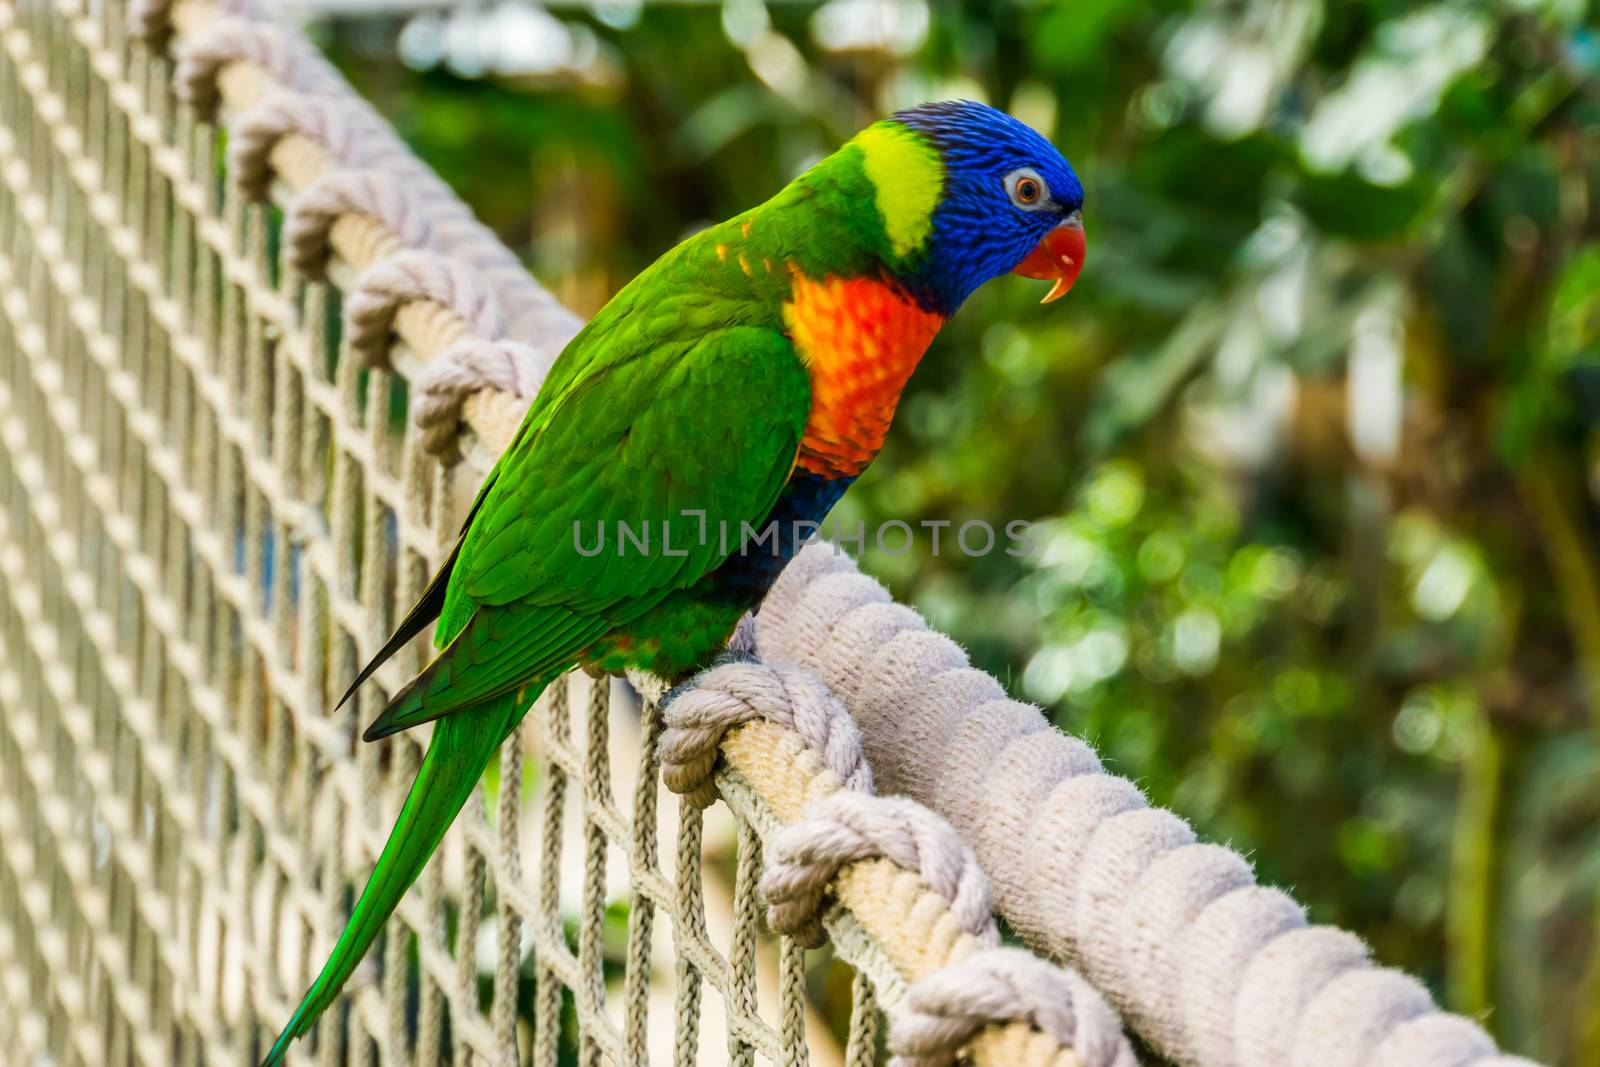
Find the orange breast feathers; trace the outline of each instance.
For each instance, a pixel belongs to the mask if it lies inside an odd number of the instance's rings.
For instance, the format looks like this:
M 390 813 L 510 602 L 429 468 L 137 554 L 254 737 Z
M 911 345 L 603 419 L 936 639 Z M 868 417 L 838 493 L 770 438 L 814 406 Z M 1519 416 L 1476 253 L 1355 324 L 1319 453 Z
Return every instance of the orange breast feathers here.
M 856 476 L 868 465 L 882 446 L 906 381 L 945 319 L 939 314 L 924 310 L 898 288 L 878 280 L 829 277 L 816 281 L 795 273 L 791 301 L 784 306 L 785 319 L 797 351 L 810 370 L 812 385 L 812 405 L 796 463 L 799 468 L 830 478 Z

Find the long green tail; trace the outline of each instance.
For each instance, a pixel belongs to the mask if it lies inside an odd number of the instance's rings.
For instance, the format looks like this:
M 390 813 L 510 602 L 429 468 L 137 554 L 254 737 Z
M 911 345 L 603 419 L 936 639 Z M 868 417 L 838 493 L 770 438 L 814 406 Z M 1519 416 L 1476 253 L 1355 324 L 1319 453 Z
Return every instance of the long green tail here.
M 495 751 L 543 688 L 531 686 L 521 692 L 499 697 L 476 707 L 465 708 L 438 720 L 416 777 L 375 868 L 325 966 L 263 1061 L 262 1067 L 280 1067 L 290 1042 L 306 1033 L 333 1001 L 435 849 L 469 796 Z

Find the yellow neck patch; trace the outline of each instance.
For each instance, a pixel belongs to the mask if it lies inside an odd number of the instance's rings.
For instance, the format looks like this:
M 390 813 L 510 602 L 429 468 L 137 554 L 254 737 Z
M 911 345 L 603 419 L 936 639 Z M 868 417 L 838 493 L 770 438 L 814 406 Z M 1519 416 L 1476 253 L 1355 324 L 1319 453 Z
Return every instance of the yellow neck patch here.
M 915 133 L 895 123 L 879 122 L 861 131 L 853 140 L 863 153 L 865 173 L 876 189 L 875 201 L 895 255 L 903 258 L 920 249 L 932 231 L 933 216 L 942 191 L 942 163 L 936 151 Z

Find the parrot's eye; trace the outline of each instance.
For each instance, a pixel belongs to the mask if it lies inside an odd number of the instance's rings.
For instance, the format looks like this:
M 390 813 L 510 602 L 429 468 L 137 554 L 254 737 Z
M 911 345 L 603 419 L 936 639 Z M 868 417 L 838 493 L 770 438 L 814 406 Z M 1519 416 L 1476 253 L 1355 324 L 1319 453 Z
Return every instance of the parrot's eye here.
M 1008 194 L 1015 205 L 1024 210 L 1036 210 L 1048 200 L 1049 196 L 1048 188 L 1042 177 L 1034 169 L 1025 167 L 1016 170 L 1006 175 L 1004 182 Z

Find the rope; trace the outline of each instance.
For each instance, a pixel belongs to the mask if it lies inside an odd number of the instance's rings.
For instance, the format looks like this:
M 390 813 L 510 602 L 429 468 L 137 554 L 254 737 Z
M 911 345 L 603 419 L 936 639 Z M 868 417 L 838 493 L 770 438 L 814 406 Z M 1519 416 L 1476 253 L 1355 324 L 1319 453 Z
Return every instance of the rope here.
M 278 88 L 242 115 L 230 129 L 228 160 L 233 179 L 245 194 L 253 199 L 264 199 L 273 176 L 270 155 L 280 140 L 292 133 L 311 140 L 322 146 L 336 159 L 345 164 L 359 165 L 364 162 L 359 126 L 350 121 L 347 107 L 337 100 Z
M 215 79 L 221 96 L 233 113 L 246 110 L 272 89 L 283 85 L 340 102 L 346 110 L 345 119 L 359 134 L 362 158 L 369 167 L 395 176 L 428 212 L 433 250 L 473 264 L 500 299 L 509 316 L 506 336 L 525 342 L 542 352 L 545 368 L 582 323 L 530 277 L 523 265 L 487 227 L 483 226 L 432 171 L 420 163 L 381 116 L 365 101 L 354 94 L 322 55 L 297 34 L 283 32 L 280 36 L 292 57 L 293 75 L 281 82 L 248 57 L 225 63 Z M 237 15 L 255 32 L 274 32 L 257 0 L 190 0 L 161 9 L 161 27 L 153 41 L 159 45 L 169 28 L 177 31 L 179 50 L 218 21 Z M 492 400 L 474 403 L 474 428 L 502 441 L 515 427 L 516 419 L 498 418 Z M 310 182 L 325 159 L 278 160 L 280 166 L 293 162 L 297 168 L 289 183 L 301 188 Z M 337 246 L 341 259 L 360 269 L 376 257 L 350 242 Z
M 457 342 L 425 367 L 413 384 L 412 417 L 422 436 L 424 449 L 449 464 L 461 459 L 458 441 L 468 398 L 486 389 L 530 401 L 535 396 L 543 379 L 542 362 L 537 352 L 521 342 L 508 340 L 490 341 L 472 338 Z
M 346 341 L 352 351 L 369 365 L 386 365 L 396 319 L 405 305 L 426 304 L 454 312 L 482 338 L 495 338 L 503 328 L 503 317 L 496 299 L 470 264 L 425 252 L 408 250 L 380 260 L 361 274 L 345 304 Z
M 128 0 L 127 7 L 128 33 L 151 49 L 158 49 L 166 43 L 174 30 L 172 23 L 177 0 Z M 259 10 L 261 0 L 217 0 L 219 7 L 243 17 L 260 18 L 263 13 Z
M 821 917 L 824 896 L 831 892 L 852 910 L 914 980 L 891 1031 L 897 1067 L 942 1067 L 969 1045 L 979 1063 L 1037 1062 L 1040 1056 L 998 1056 L 993 1046 L 973 1043 L 982 1032 L 992 1039 L 1006 1023 L 1017 1023 L 1049 1036 L 1082 1067 L 1132 1067 L 1132 1053 L 1115 1015 L 1080 977 L 1018 951 L 1000 952 L 987 879 L 970 851 L 948 823 L 921 805 L 904 798 L 876 797 L 853 719 L 808 673 L 741 660 L 717 665 L 661 698 L 666 727 L 661 744 L 663 776 L 668 787 L 703 805 L 716 797 L 713 775 L 719 755 L 756 780 L 759 793 L 768 798 L 786 795 L 790 810 L 803 804 L 803 814 L 771 838 L 772 864 L 762 882 L 771 927 L 810 948 L 827 940 Z M 787 730 L 816 761 L 815 769 L 784 778 L 763 776 L 760 763 L 743 761 L 725 741 L 729 732 L 756 722 Z M 904 890 L 887 887 L 883 877 L 896 868 L 912 877 L 901 884 L 938 908 L 939 916 L 908 899 L 902 913 L 875 922 L 861 898 L 904 897 Z M 940 941 L 927 932 L 947 917 L 965 938 L 945 938 L 932 952 L 913 949 Z M 877 863 L 877 879 L 857 883 L 841 875 Z M 734 632 L 742 654 L 751 644 L 750 627 Z M 918 958 L 939 960 L 931 973 L 915 973 Z M 903 921 L 920 910 L 921 923 Z
M 1021 1021 L 1056 1038 L 1064 1046 L 1075 1050 L 1084 1067 L 1137 1067 L 1131 1048 L 1122 1037 L 1118 1020 L 1097 992 L 1080 975 L 1051 965 L 1028 952 L 1013 948 L 991 948 L 925 977 L 910 988 L 905 1009 L 895 1020 L 890 1034 L 891 1067 L 947 1067 L 980 1030 L 1004 1020 Z
M 218 78 L 223 68 L 237 62 L 247 61 L 257 65 L 274 81 L 290 89 L 304 88 L 297 83 L 302 67 L 296 61 L 296 53 L 287 34 L 275 26 L 239 18 L 226 17 L 217 19 L 197 34 L 182 41 L 176 51 L 173 81 L 177 97 L 191 108 L 200 119 L 214 121 L 220 100 Z
M 189 30 L 179 41 L 180 73 L 199 118 L 211 115 L 213 98 L 227 97 L 240 115 L 233 130 L 235 179 L 249 196 L 266 197 L 273 169 L 289 168 L 285 183 L 298 191 L 286 206 L 285 238 L 292 264 L 314 279 L 325 277 L 330 251 L 357 268 L 366 268 L 387 256 L 426 247 L 475 268 L 479 282 L 515 311 L 496 332 L 524 343 L 516 352 L 523 381 L 541 379 L 562 344 L 577 330 L 577 321 L 529 278 L 521 266 L 428 169 L 422 168 L 364 102 L 350 95 L 323 60 L 300 39 L 267 23 L 227 17 L 197 18 L 204 4 L 180 7 Z M 490 387 L 473 395 L 448 383 L 462 378 L 443 368 L 435 372 L 443 385 L 417 413 L 425 451 L 450 463 L 462 456 L 457 433 L 466 420 L 499 441 L 510 437 L 526 408 L 526 397 Z M 462 338 L 461 324 L 450 317 L 420 315 L 415 333 L 399 330 L 417 353 L 433 357 Z M 493 362 L 469 346 L 457 349 L 452 356 Z M 301 91 L 288 94 L 274 85 L 281 77 Z M 358 169 L 340 165 L 351 160 L 363 163 Z M 224 92 L 223 71 L 232 72 Z
M 718 797 L 712 775 L 723 737 L 735 726 L 758 720 L 767 721 L 795 731 L 810 749 L 820 754 L 825 767 L 848 789 L 871 791 L 871 769 L 863 758 L 859 734 L 849 713 L 813 676 L 801 671 L 734 662 L 716 666 L 696 677 L 692 684 L 664 699 L 667 725 L 660 746 L 663 778 L 669 789 L 701 807 L 709 806 Z
M 956 643 L 934 631 L 830 545 L 807 546 L 782 574 L 757 617 L 759 647 L 773 664 L 815 672 L 850 708 L 881 787 L 913 798 L 945 816 L 974 850 L 991 880 L 998 910 L 1031 947 L 1079 969 L 1152 1045 L 1174 1061 L 1206 1067 L 1354 1067 L 1370 1063 L 1414 1067 L 1505 1067 L 1529 1062 L 1499 1054 L 1490 1038 L 1473 1022 L 1441 1012 L 1414 978 L 1375 966 L 1359 939 L 1335 928 L 1308 925 L 1302 908 L 1283 891 L 1257 885 L 1248 861 L 1228 848 L 1198 842 L 1192 829 L 1174 814 L 1152 806 L 1132 782 L 1106 772 L 1089 746 L 1052 728 L 1035 708 L 1008 699 L 997 680 L 973 668 Z
M 394 234 L 406 248 L 421 248 L 430 242 L 428 217 L 405 183 L 389 173 L 373 169 L 327 169 L 292 197 L 286 210 L 282 238 L 291 266 L 311 280 L 326 280 L 329 259 L 333 252 L 330 241 L 332 227 L 343 216 L 366 217 Z
M 999 944 L 988 883 L 974 856 L 946 822 L 921 805 L 903 798 L 877 796 L 845 789 L 810 804 L 805 821 L 785 827 L 771 842 L 776 858 L 761 884 L 769 905 L 769 924 L 776 930 L 794 937 L 809 948 L 825 942 L 819 916 L 823 897 L 844 866 L 878 856 L 917 873 L 932 890 L 947 901 L 961 928 L 990 946 Z
M 128 7 L 128 18 L 133 36 L 152 47 L 158 47 L 165 42 L 171 32 L 170 17 L 173 0 L 130 0 Z

